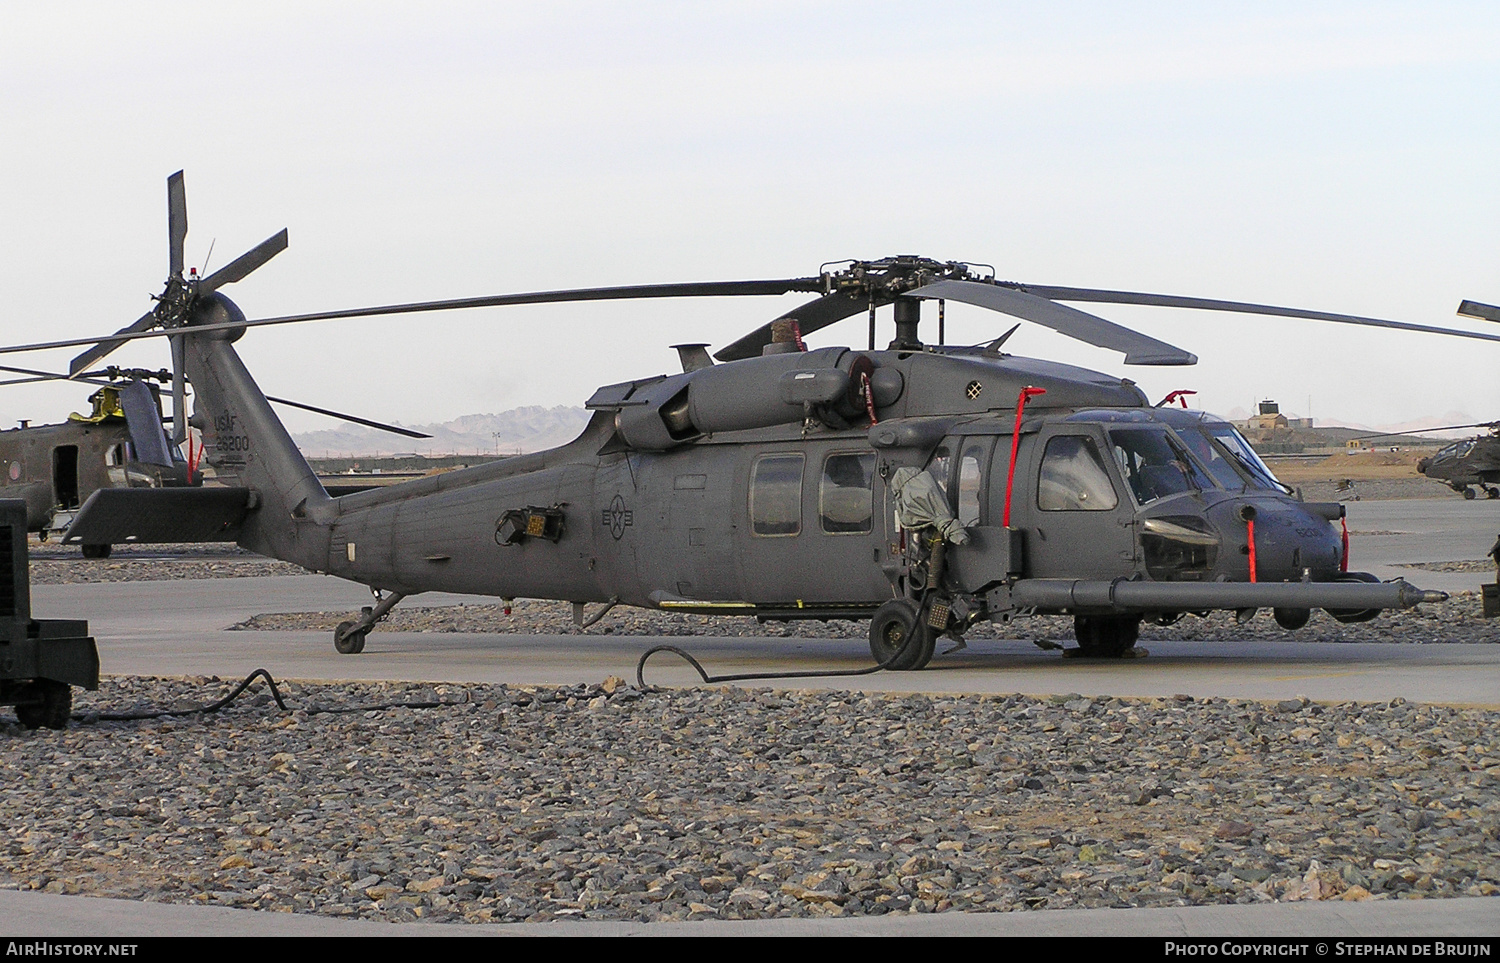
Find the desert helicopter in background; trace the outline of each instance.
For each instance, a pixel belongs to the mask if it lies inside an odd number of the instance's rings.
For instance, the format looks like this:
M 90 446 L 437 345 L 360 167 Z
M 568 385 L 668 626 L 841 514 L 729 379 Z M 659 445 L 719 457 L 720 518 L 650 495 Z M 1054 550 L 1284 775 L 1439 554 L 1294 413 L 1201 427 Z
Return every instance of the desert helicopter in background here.
M 111 380 L 80 379 L 100 386 L 88 399 L 92 408 L 88 414 L 72 413 L 65 422 L 35 426 L 26 421 L 0 433 L 0 497 L 22 499 L 26 504 L 27 529 L 45 538 L 65 532 L 82 503 L 96 490 L 104 488 L 188 486 L 202 481 L 180 449 L 169 444 L 164 431 L 159 389 L 150 380 L 169 381 L 170 373 L 112 368 L 95 374 Z M 111 547 L 107 543 L 82 545 L 86 558 L 107 558 Z M 61 376 L 21 369 L 13 370 L 30 376 L 0 384 L 32 382 Z
M 121 369 L 113 366 L 74 380 L 100 386 L 89 398 L 89 414 L 71 413 L 63 423 L 36 425 L 24 420 L 15 428 L 0 430 L 0 498 L 21 498 L 27 505 L 27 529 L 44 539 L 65 535 L 81 506 L 98 490 L 126 488 L 178 488 L 202 485 L 205 479 L 199 468 L 203 449 L 191 433 L 183 445 L 170 443 L 166 426 L 173 420 L 163 414 L 160 388 L 151 382 L 170 383 L 173 374 L 166 370 Z M 283 399 L 274 401 L 414 438 L 426 438 L 425 434 Z M 0 367 L 29 376 L 0 382 L 0 386 L 68 378 L 58 373 Z M 84 558 L 109 558 L 110 543 L 80 543 Z M 341 485 L 336 490 L 344 494 L 370 487 L 363 485 Z
M 253 551 L 368 585 L 378 602 L 334 632 L 338 652 L 360 652 L 371 629 L 404 597 L 426 591 L 631 605 L 683 612 L 756 616 L 764 620 L 869 619 L 871 654 L 888 669 L 925 667 L 941 634 L 958 638 L 975 623 L 1038 614 L 1072 615 L 1083 655 L 1118 656 L 1132 648 L 1143 620 L 1166 623 L 1195 612 L 1272 608 L 1283 627 L 1296 628 L 1318 607 L 1348 622 L 1447 596 L 1345 570 L 1348 546 L 1337 527 L 1343 507 L 1299 502 L 1230 424 L 1207 414 L 1153 405 L 1130 379 L 1003 352 L 1006 335 L 984 346 L 927 345 L 919 337 L 923 302 L 952 300 L 985 307 L 1124 354 L 1126 364 L 1192 365 L 1193 354 L 1057 301 L 1146 304 L 1310 318 L 1500 342 L 1496 335 L 1238 302 L 996 281 L 992 270 L 965 263 L 903 256 L 844 264 L 801 278 L 551 291 L 324 312 L 253 321 L 220 292 L 184 287 L 178 309 L 110 335 L 72 362 L 81 371 L 125 339 L 168 336 L 196 393 L 192 420 L 224 489 L 121 491 L 86 504 L 65 538 L 87 542 L 140 538 L 136 520 L 150 505 L 176 501 L 152 534 L 171 541 L 204 529 Z M 505 305 L 635 298 L 789 294 L 814 297 L 711 356 L 703 344 L 677 345 L 682 371 L 607 384 L 586 402 L 594 415 L 579 438 L 560 448 L 342 497 L 331 497 L 314 476 L 233 347 L 255 325 Z M 870 316 L 870 347 L 805 349 L 801 336 L 860 313 Z M 875 311 L 888 305 L 894 314 L 895 338 L 886 349 L 875 349 Z M 0 349 L 3 353 L 89 344 L 92 338 Z

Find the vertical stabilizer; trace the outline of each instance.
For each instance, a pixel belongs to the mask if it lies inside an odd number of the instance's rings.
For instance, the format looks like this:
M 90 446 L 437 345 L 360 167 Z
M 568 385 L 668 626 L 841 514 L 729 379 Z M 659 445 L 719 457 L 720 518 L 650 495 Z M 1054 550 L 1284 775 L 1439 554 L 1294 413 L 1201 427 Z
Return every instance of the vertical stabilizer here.
M 326 569 L 330 527 L 338 511 L 230 343 L 243 331 L 229 330 L 185 336 L 185 370 L 194 390 L 194 411 L 190 422 L 203 433 L 204 457 L 224 484 L 245 486 L 255 493 L 238 542 L 245 549 L 321 571 Z M 197 323 L 212 323 L 244 319 L 235 305 L 216 293 Z

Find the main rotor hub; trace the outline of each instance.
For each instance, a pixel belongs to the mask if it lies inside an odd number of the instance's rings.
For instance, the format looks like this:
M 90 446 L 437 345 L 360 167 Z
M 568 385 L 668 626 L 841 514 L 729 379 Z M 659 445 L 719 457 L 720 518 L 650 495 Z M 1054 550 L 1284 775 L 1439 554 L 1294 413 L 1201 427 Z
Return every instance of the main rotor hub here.
M 165 328 L 173 328 L 182 326 L 187 323 L 188 317 L 198 297 L 198 280 L 196 276 L 187 281 L 178 273 L 167 279 L 163 293 L 153 298 L 158 302 L 153 312 L 158 323 Z
M 841 292 L 859 294 L 876 303 L 893 300 L 908 292 L 939 280 L 994 280 L 994 267 L 953 261 L 944 262 L 913 255 L 900 255 L 879 260 L 846 262 L 848 266 L 837 272 L 821 271 L 825 293 Z

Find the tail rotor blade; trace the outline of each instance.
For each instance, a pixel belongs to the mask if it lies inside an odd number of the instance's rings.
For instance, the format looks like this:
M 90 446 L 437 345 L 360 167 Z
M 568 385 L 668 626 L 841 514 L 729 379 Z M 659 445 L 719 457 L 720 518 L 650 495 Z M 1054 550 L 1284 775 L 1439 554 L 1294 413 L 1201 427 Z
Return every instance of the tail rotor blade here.
M 173 436 L 173 444 L 180 444 L 187 440 L 188 422 L 185 407 L 184 344 L 181 336 L 169 338 L 172 358 Z
M 105 339 L 77 356 L 70 362 L 69 375 L 73 377 L 83 372 L 124 344 L 124 340 L 115 340 Z M 136 334 L 146 331 L 156 324 L 155 311 L 147 313 L 130 325 L 117 331 L 116 334 Z
M 180 277 L 184 267 L 184 247 L 188 226 L 183 172 L 179 171 L 168 178 L 170 277 Z
M 199 296 L 211 292 L 224 285 L 239 281 L 288 247 L 288 231 L 284 229 L 202 280 L 198 286 Z

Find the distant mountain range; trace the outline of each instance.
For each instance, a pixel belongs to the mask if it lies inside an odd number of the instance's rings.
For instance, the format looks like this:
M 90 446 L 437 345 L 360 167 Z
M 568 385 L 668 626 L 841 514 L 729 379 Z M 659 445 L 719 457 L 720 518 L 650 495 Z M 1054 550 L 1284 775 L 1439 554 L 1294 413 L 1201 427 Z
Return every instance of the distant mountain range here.
M 440 424 L 418 425 L 397 425 L 433 435 L 431 439 L 412 439 L 373 429 L 351 425 L 341 428 L 293 434 L 293 440 L 308 458 L 390 455 L 411 452 L 432 456 L 458 454 L 505 455 L 543 450 L 567 443 L 580 435 L 591 414 L 583 408 L 560 406 L 551 408 L 528 406 L 491 414 L 471 414 Z

